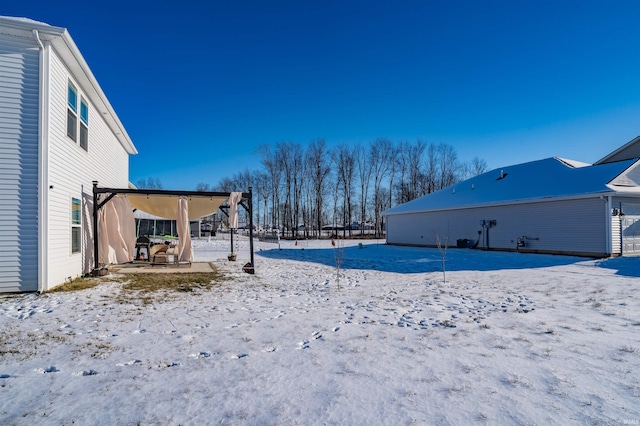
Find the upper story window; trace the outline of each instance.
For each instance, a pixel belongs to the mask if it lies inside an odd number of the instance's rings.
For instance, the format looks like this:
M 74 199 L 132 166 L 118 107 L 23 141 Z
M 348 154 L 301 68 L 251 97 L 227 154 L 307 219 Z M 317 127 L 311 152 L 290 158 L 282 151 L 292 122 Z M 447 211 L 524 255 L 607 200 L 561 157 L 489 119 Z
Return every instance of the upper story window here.
M 77 136 L 77 105 L 78 101 L 77 90 L 75 86 L 70 82 L 68 84 L 68 93 L 67 102 L 68 106 L 67 113 L 67 136 L 76 142 Z
M 67 101 L 67 136 L 74 141 L 79 142 L 80 147 L 87 151 L 88 151 L 88 143 L 89 109 L 89 105 L 87 100 L 82 96 L 79 97 L 77 87 L 70 81 L 68 82 Z
M 85 99 L 81 97 L 80 108 L 80 140 L 79 142 L 81 147 L 86 151 L 88 151 L 88 124 L 89 112 L 88 105 Z
M 83 123 L 88 126 L 88 116 L 89 112 L 88 107 L 86 100 L 82 97 L 80 104 L 80 118 Z
M 68 105 L 71 110 L 75 113 L 77 113 L 77 90 L 74 85 L 70 82 L 68 84 Z

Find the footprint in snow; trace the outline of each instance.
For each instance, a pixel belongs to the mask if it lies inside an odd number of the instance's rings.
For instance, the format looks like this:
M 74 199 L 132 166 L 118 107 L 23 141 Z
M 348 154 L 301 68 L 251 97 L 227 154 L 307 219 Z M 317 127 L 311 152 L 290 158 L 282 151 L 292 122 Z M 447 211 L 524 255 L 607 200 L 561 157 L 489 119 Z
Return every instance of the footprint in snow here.
M 76 376 L 93 376 L 98 374 L 99 373 L 95 370 L 91 369 L 89 370 L 85 370 L 81 372 L 74 373 L 73 375 Z
M 249 356 L 249 355 L 245 353 L 241 353 L 241 354 L 234 355 L 230 358 L 233 359 L 239 359 L 244 358 Z
M 36 369 L 37 372 L 42 373 L 49 373 L 58 372 L 61 370 L 58 370 L 55 366 L 51 366 L 43 369 L 41 368 Z
M 125 363 L 119 363 L 115 365 L 117 366 L 126 366 L 131 365 L 138 364 L 142 362 L 141 360 L 135 359 L 137 360 L 132 360 Z
M 133 331 L 132 334 L 141 334 L 146 333 L 146 329 L 137 329 Z
M 270 347 L 263 349 L 263 352 L 274 352 L 276 351 L 276 347 Z
M 10 375 L 6 374 L 0 374 L 0 379 L 6 379 L 11 377 Z
M 306 341 L 299 342 L 298 345 L 297 349 L 306 349 L 310 348 L 309 343 L 309 341 L 305 340 Z

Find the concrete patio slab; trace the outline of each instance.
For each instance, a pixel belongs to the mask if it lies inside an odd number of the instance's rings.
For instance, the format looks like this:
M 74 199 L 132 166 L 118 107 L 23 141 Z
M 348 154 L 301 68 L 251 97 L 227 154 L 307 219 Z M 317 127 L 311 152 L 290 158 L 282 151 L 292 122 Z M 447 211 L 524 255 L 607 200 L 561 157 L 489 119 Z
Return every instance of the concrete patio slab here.
M 145 273 L 194 273 L 213 272 L 216 270 L 212 266 L 211 262 L 193 262 L 195 263 L 177 266 L 173 264 L 158 264 L 152 265 L 148 263 L 137 263 L 117 265 L 109 268 L 111 272 L 128 274 Z

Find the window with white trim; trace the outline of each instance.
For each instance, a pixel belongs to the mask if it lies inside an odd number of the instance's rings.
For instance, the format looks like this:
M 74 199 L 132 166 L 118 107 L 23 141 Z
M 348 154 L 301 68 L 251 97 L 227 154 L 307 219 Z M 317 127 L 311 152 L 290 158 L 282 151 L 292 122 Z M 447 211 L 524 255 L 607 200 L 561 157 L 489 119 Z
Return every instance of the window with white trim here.
M 81 98 L 80 107 L 80 140 L 79 142 L 81 147 L 86 151 L 88 151 L 88 119 L 89 113 L 88 104 L 84 98 Z
M 81 200 L 76 198 L 72 198 L 71 203 L 71 253 L 79 253 L 81 250 Z
M 70 81 L 68 82 L 67 103 L 67 136 L 75 142 L 79 142 L 80 147 L 86 151 L 88 151 L 88 137 L 89 115 L 89 106 L 88 102 L 84 97 L 78 95 L 78 90 L 74 84 Z
M 77 90 L 75 86 L 70 82 L 68 82 L 68 94 L 67 123 L 67 136 L 76 142 L 77 136 L 77 107 L 78 99 Z

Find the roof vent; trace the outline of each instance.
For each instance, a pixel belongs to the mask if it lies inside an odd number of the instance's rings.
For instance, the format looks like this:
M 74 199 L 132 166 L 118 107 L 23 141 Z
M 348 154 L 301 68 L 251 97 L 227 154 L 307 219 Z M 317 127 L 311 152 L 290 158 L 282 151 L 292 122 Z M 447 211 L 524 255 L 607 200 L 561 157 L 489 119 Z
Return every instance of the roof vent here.
M 503 171 L 505 170 L 501 170 L 500 175 L 500 177 L 495 180 L 501 180 L 505 178 L 508 174 Z

